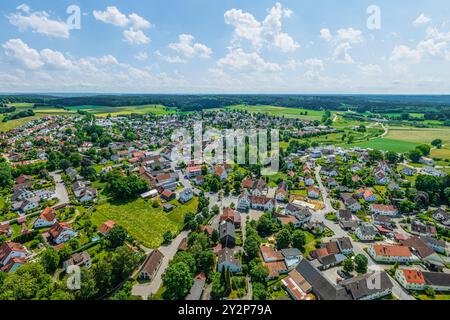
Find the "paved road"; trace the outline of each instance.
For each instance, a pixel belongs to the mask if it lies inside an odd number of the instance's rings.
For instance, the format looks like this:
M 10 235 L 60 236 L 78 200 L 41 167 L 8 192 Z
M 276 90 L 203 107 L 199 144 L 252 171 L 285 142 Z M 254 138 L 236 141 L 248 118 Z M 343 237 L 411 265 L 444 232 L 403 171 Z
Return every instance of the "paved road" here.
M 166 270 L 168 266 L 170 261 L 174 256 L 177 251 L 178 247 L 181 242 L 189 233 L 188 231 L 183 231 L 168 245 L 163 245 L 158 248 L 164 256 L 163 260 L 155 276 L 151 282 L 145 283 L 139 283 L 134 285 L 132 289 L 132 294 L 134 295 L 141 296 L 145 301 L 150 294 L 155 294 L 162 285 L 162 276 Z
M 53 206 L 57 206 L 65 204 L 69 204 L 70 200 L 69 199 L 69 195 L 66 187 L 61 177 L 61 176 L 60 172 L 54 171 L 55 172 L 50 172 L 49 174 L 54 180 L 56 185 L 55 190 L 55 192 L 58 198 L 58 203 Z
M 333 231 L 336 237 L 349 237 L 352 243 L 354 250 L 355 254 L 361 254 L 365 255 L 368 259 L 368 269 L 378 271 L 381 269 L 387 269 L 393 267 L 390 265 L 380 265 L 375 262 L 367 253 L 364 249 L 368 246 L 364 244 L 359 242 L 354 241 L 338 224 L 325 218 L 325 214 L 332 212 L 338 212 L 332 208 L 330 199 L 329 199 L 327 190 L 323 184 L 319 173 L 321 168 L 319 165 L 315 169 L 315 176 L 322 194 L 323 199 L 325 204 L 325 208 L 321 210 L 313 212 L 313 219 L 323 222 L 329 229 Z M 401 300 L 414 300 L 414 298 L 399 285 L 396 280 L 391 278 L 391 282 L 393 283 L 393 294 Z

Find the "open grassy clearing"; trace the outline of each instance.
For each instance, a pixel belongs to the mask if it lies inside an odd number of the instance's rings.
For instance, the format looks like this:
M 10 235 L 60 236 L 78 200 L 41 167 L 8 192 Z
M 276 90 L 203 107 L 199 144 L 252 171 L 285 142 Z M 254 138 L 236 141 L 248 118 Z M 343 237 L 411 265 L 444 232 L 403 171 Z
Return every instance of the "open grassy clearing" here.
M 415 148 L 418 144 L 416 143 L 405 141 L 390 139 L 382 138 L 373 139 L 368 141 L 358 142 L 346 146 L 351 147 L 370 148 L 379 150 L 399 152 L 406 152 L 410 150 Z
M 403 127 L 390 127 L 389 132 L 386 138 L 391 139 L 412 142 L 419 144 L 430 144 L 432 140 L 437 139 L 442 139 L 444 144 L 450 143 L 450 128 L 425 128 Z
M 174 234 L 179 233 L 183 225 L 184 217 L 187 212 L 196 212 L 199 199 L 195 198 L 188 203 L 184 205 L 179 204 L 177 200 L 170 202 L 177 206 L 172 212 L 168 213 L 164 212 L 162 208 L 153 208 L 150 201 L 146 201 L 140 198 L 127 203 L 119 204 L 104 203 L 97 206 L 97 210 L 92 213 L 92 219 L 95 225 L 99 225 L 108 220 L 113 220 L 127 229 L 130 234 L 145 246 L 151 248 L 157 248 L 163 242 L 163 233 L 169 230 Z
M 226 109 L 237 110 L 243 110 L 254 113 L 267 113 L 273 116 L 283 116 L 287 118 L 295 118 L 309 120 L 320 120 L 324 113 L 323 111 L 311 110 L 296 108 L 292 108 L 273 106 L 263 106 L 238 105 L 234 106 L 226 107 Z M 307 115 L 299 114 L 307 111 Z

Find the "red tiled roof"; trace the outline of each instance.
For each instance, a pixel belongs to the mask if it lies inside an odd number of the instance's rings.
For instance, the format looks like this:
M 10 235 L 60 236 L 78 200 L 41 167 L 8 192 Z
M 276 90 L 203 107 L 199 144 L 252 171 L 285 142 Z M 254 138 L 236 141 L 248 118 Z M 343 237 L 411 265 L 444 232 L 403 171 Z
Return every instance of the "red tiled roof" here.
M 426 283 L 423 275 L 421 271 L 412 269 L 405 269 L 401 271 L 403 271 L 405 278 L 405 280 L 409 283 L 420 284 L 424 284 Z
M 49 222 L 53 221 L 56 217 L 56 210 L 50 207 L 46 207 L 41 213 L 39 217 L 44 220 Z
M 410 257 L 412 256 L 411 252 L 408 247 L 404 246 L 386 245 L 377 244 L 373 245 L 374 252 L 375 251 L 377 256 L 382 256 L 401 257 Z
M 101 233 L 104 235 L 107 235 L 112 228 L 116 225 L 116 222 L 112 220 L 109 220 L 105 222 L 100 226 L 99 231 Z

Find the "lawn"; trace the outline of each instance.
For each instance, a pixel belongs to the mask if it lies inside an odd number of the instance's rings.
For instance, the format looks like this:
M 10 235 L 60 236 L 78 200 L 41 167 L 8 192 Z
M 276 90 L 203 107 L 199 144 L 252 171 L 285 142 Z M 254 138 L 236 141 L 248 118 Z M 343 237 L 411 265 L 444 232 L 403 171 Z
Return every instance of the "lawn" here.
M 320 120 L 324 113 L 323 111 L 302 109 L 298 108 L 292 108 L 273 106 L 268 106 L 260 105 L 256 106 L 244 105 L 237 105 L 235 106 L 228 107 L 225 109 L 238 110 L 243 110 L 254 113 L 267 113 L 274 116 L 283 116 L 287 118 L 295 118 L 309 120 Z M 299 114 L 307 111 L 307 115 Z
M 99 226 L 107 220 L 113 220 L 127 229 L 130 234 L 145 246 L 151 248 L 156 248 L 160 246 L 163 241 L 163 233 L 169 230 L 175 235 L 179 233 L 182 228 L 185 214 L 190 211 L 195 213 L 198 205 L 198 199 L 196 198 L 184 205 L 180 205 L 175 199 L 174 203 L 177 207 L 172 212 L 168 213 L 164 212 L 162 208 L 153 208 L 149 202 L 139 198 L 139 199 L 123 204 L 116 204 L 106 203 L 98 205 L 96 211 L 92 213 L 92 219 L 95 225 Z
M 362 142 L 359 142 L 352 144 L 346 146 L 351 147 L 369 148 L 387 151 L 404 152 L 410 151 L 410 150 L 415 148 L 419 144 L 413 142 L 398 140 L 387 138 L 379 138 L 371 140 Z

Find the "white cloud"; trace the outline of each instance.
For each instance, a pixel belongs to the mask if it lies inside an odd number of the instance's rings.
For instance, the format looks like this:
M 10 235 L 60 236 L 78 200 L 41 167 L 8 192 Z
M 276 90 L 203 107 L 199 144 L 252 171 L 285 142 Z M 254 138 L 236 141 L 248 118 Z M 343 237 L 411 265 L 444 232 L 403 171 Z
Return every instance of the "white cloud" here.
M 135 56 L 134 54 L 135 59 L 140 60 L 138 61 L 143 61 L 148 59 L 148 54 L 145 52 L 138 52 Z
M 394 70 L 405 71 L 408 65 L 420 63 L 424 58 L 442 59 L 450 62 L 450 32 L 442 32 L 435 28 L 428 28 L 424 39 L 418 42 L 415 48 L 413 48 L 403 45 L 396 46 L 393 50 L 389 58 L 390 62 L 393 63 Z
M 114 6 L 108 6 L 105 11 L 95 10 L 93 12 L 95 19 L 101 21 L 105 23 L 123 27 L 129 24 L 129 20 L 126 15 L 121 12 L 120 12 L 118 8 Z
M 63 70 L 71 69 L 73 68 L 73 64 L 71 60 L 67 59 L 62 53 L 58 51 L 54 51 L 50 49 L 44 49 L 40 51 L 40 53 L 41 59 L 45 65 L 51 68 Z
M 331 33 L 329 29 L 325 28 L 324 28 L 320 30 L 320 37 L 326 41 L 329 42 L 333 39 L 331 38 L 333 38 Z
M 1 46 L 5 49 L 6 56 L 12 60 L 29 69 L 36 69 L 40 67 L 44 64 L 41 60 L 40 55 L 38 51 L 30 47 L 20 39 L 10 39 L 5 43 Z
M 431 21 L 432 20 L 428 17 L 423 13 L 413 21 L 412 24 L 415 27 L 419 27 L 430 23 Z
M 31 10 L 29 6 L 26 4 L 22 4 L 17 7 L 16 8 L 16 9 L 24 12 L 25 13 L 30 13 L 30 9 Z
M 162 60 L 168 63 L 180 64 L 188 62 L 187 61 L 187 60 L 180 58 L 182 57 L 176 56 L 172 57 L 172 56 L 163 55 L 160 51 L 155 51 L 155 54 Z
M 354 62 L 353 58 L 350 56 L 349 51 L 352 48 L 350 44 L 351 43 L 345 42 L 337 45 L 334 50 L 333 55 L 333 60 L 334 60 L 339 63 L 349 64 L 353 64 Z
M 9 22 L 10 23 L 18 28 L 20 32 L 24 32 L 30 30 L 35 33 L 43 34 L 50 37 L 67 38 L 69 37 L 70 33 L 68 25 L 62 21 L 51 19 L 48 13 L 44 11 L 39 11 L 31 12 L 30 7 L 24 4 L 16 8 L 22 12 L 20 12 L 8 15 L 7 17 Z
M 365 65 L 361 64 L 357 66 L 361 72 L 366 75 L 377 75 L 383 72 L 380 66 L 376 64 L 369 64 Z
M 267 71 L 272 72 L 281 70 L 281 68 L 278 64 L 265 61 L 259 54 L 255 52 L 249 53 L 244 52 L 243 48 L 235 48 L 230 50 L 226 56 L 218 60 L 218 67 L 227 67 L 233 70 L 241 72 L 263 72 Z
M 169 44 L 169 48 L 179 53 L 188 58 L 200 57 L 203 58 L 209 58 L 212 54 L 212 49 L 203 44 L 194 42 L 195 39 L 194 36 L 187 34 L 181 34 L 179 37 L 179 42 Z
M 356 44 L 364 42 L 364 38 L 361 30 L 355 29 L 350 27 L 346 29 L 342 28 L 338 30 L 334 36 L 329 29 L 324 28 L 320 30 L 320 37 L 333 46 L 334 46 L 332 59 L 338 63 L 351 64 L 355 63 L 353 59 L 349 52 L 352 48 L 352 44 Z
M 239 9 L 232 9 L 225 12 L 224 17 L 225 23 L 234 26 L 234 42 L 238 42 L 242 39 L 249 40 L 255 49 L 259 50 L 264 46 L 272 47 L 280 49 L 283 52 L 290 52 L 299 48 L 299 44 L 288 34 L 281 31 L 282 27 L 282 19 L 291 17 L 293 13 L 292 10 L 283 7 L 280 3 L 276 3 L 269 11 L 263 22 L 259 22 L 252 14 L 243 11 Z
M 149 21 L 135 13 L 133 13 L 128 16 L 131 22 L 134 29 L 138 30 L 143 29 L 147 29 L 151 27 L 152 25 Z
M 143 30 L 134 30 L 133 28 L 129 28 L 129 29 L 123 31 L 124 41 L 132 45 L 142 45 L 147 44 L 151 42 L 151 39 L 145 35 L 142 31 Z
M 359 43 L 363 42 L 364 38 L 363 39 L 362 31 L 357 29 L 354 29 L 350 27 L 351 28 L 343 29 L 339 29 L 337 32 L 337 37 L 336 41 L 339 42 L 347 42 L 351 44 Z
M 314 69 L 323 70 L 324 68 L 324 64 L 322 60 L 321 59 L 313 58 L 309 58 L 311 59 L 307 59 L 303 62 L 304 66 L 310 69 Z

